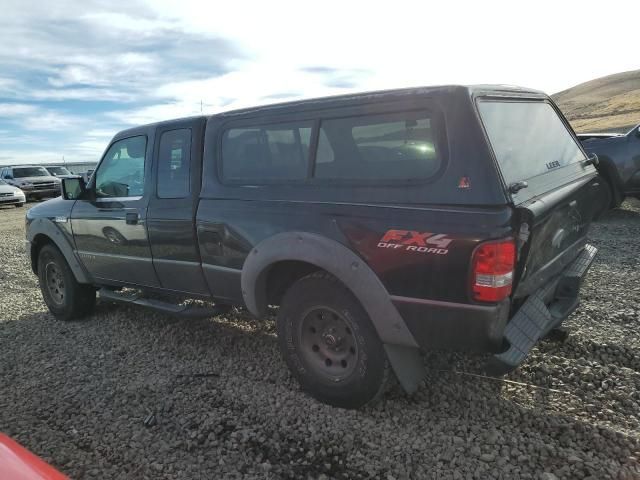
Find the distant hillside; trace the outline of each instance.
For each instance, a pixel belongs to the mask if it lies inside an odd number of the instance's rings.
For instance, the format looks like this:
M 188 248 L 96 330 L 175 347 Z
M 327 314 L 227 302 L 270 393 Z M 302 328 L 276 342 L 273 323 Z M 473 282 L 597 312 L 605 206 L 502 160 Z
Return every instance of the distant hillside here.
M 578 132 L 617 131 L 626 131 L 640 123 L 640 70 L 615 74 L 589 81 L 555 94 L 552 96 L 574 128 Z

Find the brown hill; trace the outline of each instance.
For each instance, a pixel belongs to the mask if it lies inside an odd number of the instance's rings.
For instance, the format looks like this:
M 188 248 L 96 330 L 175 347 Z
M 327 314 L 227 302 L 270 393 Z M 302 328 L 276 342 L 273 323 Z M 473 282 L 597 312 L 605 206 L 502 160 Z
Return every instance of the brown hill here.
M 583 83 L 571 88 L 552 95 L 553 98 L 577 132 L 626 131 L 640 123 L 640 70 L 637 70 L 610 75 Z

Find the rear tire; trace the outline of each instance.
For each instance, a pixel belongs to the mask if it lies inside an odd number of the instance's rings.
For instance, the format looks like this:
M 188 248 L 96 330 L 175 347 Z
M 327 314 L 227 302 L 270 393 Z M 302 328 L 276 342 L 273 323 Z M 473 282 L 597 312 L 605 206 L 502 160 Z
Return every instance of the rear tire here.
M 24 203 L 19 203 L 15 205 L 16 208 L 20 208 L 24 207 Z
M 60 251 L 53 245 L 49 244 L 42 247 L 38 256 L 38 275 L 40 286 L 44 301 L 51 312 L 57 319 L 65 321 L 82 318 L 93 311 L 96 300 L 96 290 L 90 285 L 78 283 L 66 260 Z
M 300 279 L 289 288 L 283 297 L 277 318 L 277 328 L 279 347 L 286 363 L 304 390 L 319 401 L 343 408 L 358 408 L 373 401 L 383 394 L 391 374 L 389 362 L 382 344 L 366 312 L 351 292 L 334 277 L 324 272 L 316 272 Z

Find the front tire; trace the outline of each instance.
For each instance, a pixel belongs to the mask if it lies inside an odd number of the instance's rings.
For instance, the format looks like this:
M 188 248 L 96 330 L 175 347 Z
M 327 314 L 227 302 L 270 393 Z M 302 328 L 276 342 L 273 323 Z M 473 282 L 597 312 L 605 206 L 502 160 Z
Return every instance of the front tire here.
M 391 374 L 389 362 L 382 344 L 366 312 L 351 292 L 334 277 L 324 272 L 316 272 L 297 281 L 286 293 L 281 303 L 277 319 L 278 342 L 283 356 L 289 368 L 304 390 L 319 401 L 343 408 L 358 408 L 377 399 L 384 391 Z
M 48 308 L 57 319 L 65 321 L 82 318 L 92 312 L 96 301 L 96 293 L 94 288 L 90 285 L 78 283 L 66 260 L 59 250 L 53 245 L 49 244 L 42 247 L 38 257 L 38 277 L 43 298 Z
M 21 208 L 24 207 L 25 203 L 17 203 L 19 204 L 15 204 L 16 209 L 17 208 Z

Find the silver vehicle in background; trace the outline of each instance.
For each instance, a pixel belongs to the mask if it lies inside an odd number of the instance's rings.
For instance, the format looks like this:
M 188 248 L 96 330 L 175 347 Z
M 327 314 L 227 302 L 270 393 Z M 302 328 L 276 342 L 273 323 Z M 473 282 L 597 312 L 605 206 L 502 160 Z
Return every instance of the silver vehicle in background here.
M 17 187 L 8 184 L 4 181 L 0 179 L 0 206 L 9 205 L 14 205 L 17 207 L 21 207 L 25 205 L 26 199 L 25 195 L 23 191 Z
M 64 178 L 68 178 L 76 176 L 65 167 L 63 166 L 44 166 L 44 167 L 50 175 L 60 179 Z
M 23 191 L 27 199 L 35 199 L 50 198 L 59 196 L 61 191 L 61 180 L 51 175 L 46 169 L 41 166 L 20 166 L 3 167 L 0 173 L 0 179 L 4 180 L 7 184 L 17 187 Z

